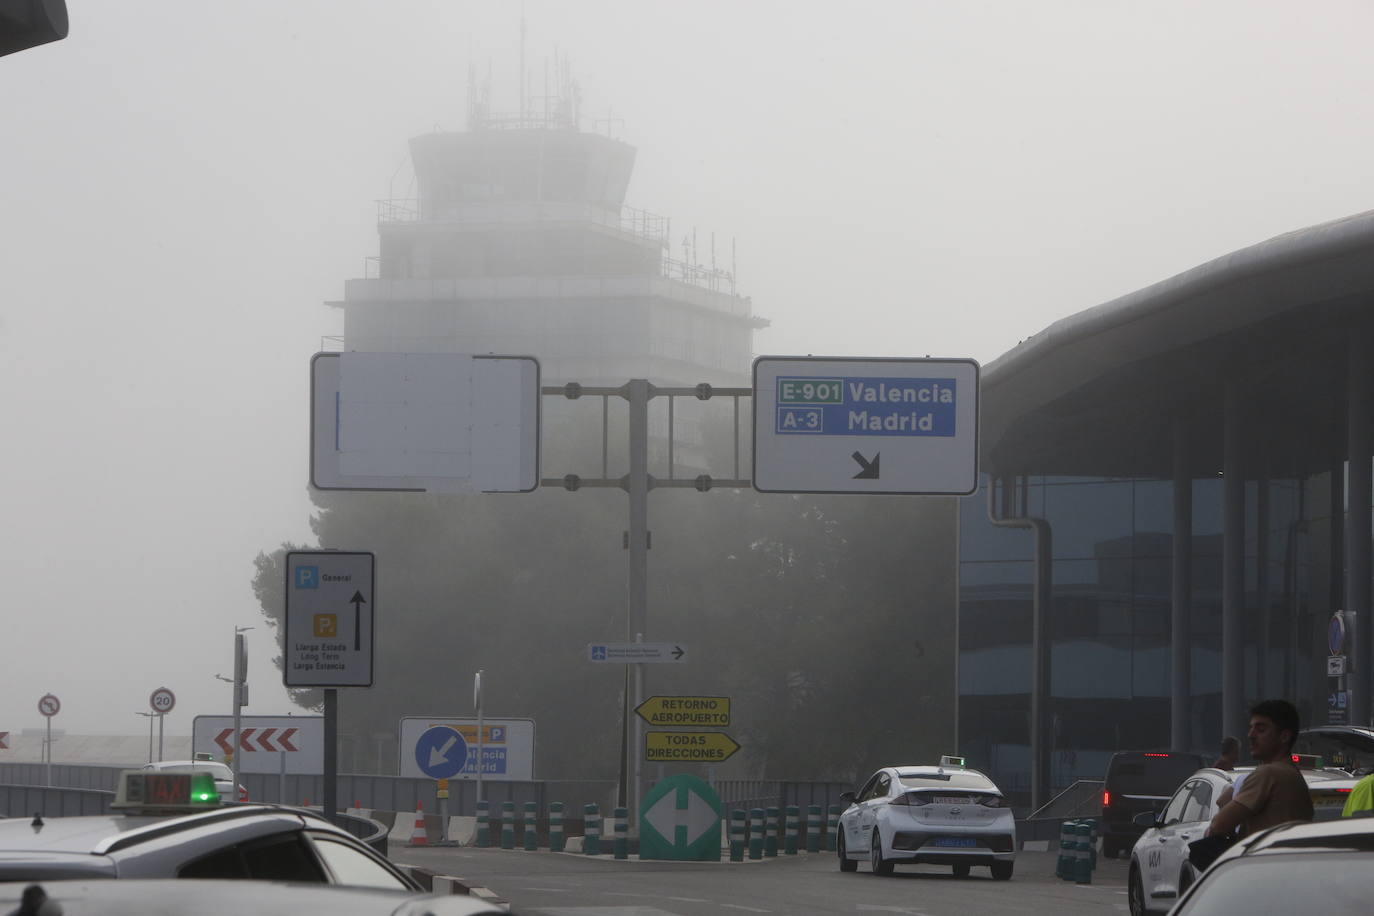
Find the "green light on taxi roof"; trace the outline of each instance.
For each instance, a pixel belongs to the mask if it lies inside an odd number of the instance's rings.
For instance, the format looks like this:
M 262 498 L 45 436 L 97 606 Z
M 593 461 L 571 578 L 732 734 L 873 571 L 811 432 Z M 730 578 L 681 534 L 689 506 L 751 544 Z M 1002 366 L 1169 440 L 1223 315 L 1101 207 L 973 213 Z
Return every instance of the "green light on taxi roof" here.
M 206 772 L 196 772 L 191 774 L 189 801 L 197 804 L 218 805 L 220 801 L 220 796 L 214 784 L 213 774 Z

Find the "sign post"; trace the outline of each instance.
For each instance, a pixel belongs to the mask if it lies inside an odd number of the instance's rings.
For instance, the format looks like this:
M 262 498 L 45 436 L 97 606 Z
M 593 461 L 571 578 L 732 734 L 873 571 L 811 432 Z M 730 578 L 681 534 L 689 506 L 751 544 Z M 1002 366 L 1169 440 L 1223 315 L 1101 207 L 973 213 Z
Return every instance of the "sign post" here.
M 375 555 L 370 552 L 319 551 L 294 551 L 287 553 L 283 675 L 285 686 L 324 687 L 325 746 L 324 750 L 323 799 L 325 816 L 333 822 L 337 809 L 337 686 L 371 687 L 373 680 L 374 603 Z
M 152 692 L 149 700 L 150 706 L 158 718 L 158 761 L 163 760 L 164 736 L 164 726 L 163 721 L 165 716 L 175 705 L 175 695 L 169 688 L 159 687 Z
M 46 719 L 46 735 L 44 741 L 44 758 L 46 762 L 46 782 L 48 786 L 52 787 L 52 739 L 51 730 L 52 718 L 60 711 L 61 705 L 60 700 L 54 695 L 48 692 L 38 701 L 38 709 Z
M 483 670 L 479 668 L 474 677 L 474 702 L 477 719 L 477 730 L 476 734 L 477 758 L 475 785 L 475 802 L 479 808 L 482 801 L 483 743 L 483 730 L 482 680 Z
M 759 492 L 968 495 L 977 489 L 979 364 L 970 359 L 760 357 L 754 363 L 753 485 Z

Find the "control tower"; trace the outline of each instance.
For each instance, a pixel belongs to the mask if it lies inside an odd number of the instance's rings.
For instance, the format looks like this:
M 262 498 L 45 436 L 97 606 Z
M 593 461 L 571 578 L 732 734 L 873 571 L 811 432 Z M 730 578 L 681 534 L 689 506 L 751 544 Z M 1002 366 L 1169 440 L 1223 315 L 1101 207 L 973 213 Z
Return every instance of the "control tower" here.
M 713 250 L 699 258 L 687 232 L 680 259 L 671 257 L 672 228 L 667 218 L 624 206 L 636 149 L 620 140 L 579 129 L 574 86 L 535 115 L 524 105 L 516 117 L 493 117 L 485 100 L 470 93 L 467 130 L 420 135 L 409 142 L 419 197 L 378 202 L 379 257 L 370 259 L 366 277 L 346 281 L 344 300 L 329 304 L 343 309 L 345 349 L 399 352 L 449 352 L 533 355 L 540 359 L 544 384 L 618 385 L 633 377 L 661 385 L 748 385 L 754 329 L 768 325 L 735 289 L 733 252 L 727 265 L 717 266 Z

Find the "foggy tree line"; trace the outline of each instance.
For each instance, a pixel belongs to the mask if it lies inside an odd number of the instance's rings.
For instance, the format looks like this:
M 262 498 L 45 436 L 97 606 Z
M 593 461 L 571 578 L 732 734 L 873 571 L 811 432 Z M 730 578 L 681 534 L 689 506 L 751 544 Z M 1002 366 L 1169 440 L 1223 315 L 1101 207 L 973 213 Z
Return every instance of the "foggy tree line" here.
M 883 764 L 929 760 L 953 749 L 954 629 L 957 532 L 955 501 L 949 498 L 778 495 L 742 490 L 657 489 L 649 495 L 648 641 L 678 641 L 690 647 L 687 664 L 646 665 L 645 694 L 732 697 L 735 721 L 725 730 L 743 746 L 719 775 L 784 779 L 852 779 Z M 536 720 L 536 774 L 544 778 L 611 779 L 617 774 L 624 667 L 586 661 L 587 643 L 627 641 L 627 496 L 617 489 L 541 489 L 529 494 L 435 494 L 313 491 L 312 528 L 322 546 L 373 551 L 377 556 L 374 688 L 340 690 L 341 768 L 366 772 L 396 772 L 396 736 L 402 716 L 473 716 L 472 673 L 484 668 L 485 712 L 489 716 Z M 265 617 L 281 639 L 286 550 L 307 546 L 286 544 L 257 557 L 254 587 Z M 297 690 L 293 699 L 309 709 L 322 702 L 318 690 Z

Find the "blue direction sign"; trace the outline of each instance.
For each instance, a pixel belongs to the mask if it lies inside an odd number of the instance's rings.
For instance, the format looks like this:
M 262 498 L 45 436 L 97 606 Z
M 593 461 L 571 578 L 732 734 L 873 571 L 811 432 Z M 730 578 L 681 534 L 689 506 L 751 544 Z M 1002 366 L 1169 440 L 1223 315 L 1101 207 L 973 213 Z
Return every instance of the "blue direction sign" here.
M 970 359 L 935 359 L 759 357 L 754 364 L 754 488 L 763 492 L 889 493 L 967 495 L 977 487 L 979 366 Z
M 436 779 L 446 779 L 454 777 L 465 768 L 468 758 L 468 750 L 466 740 L 458 731 L 448 726 L 434 726 L 422 733 L 415 746 L 415 759 L 419 768 L 426 776 Z

